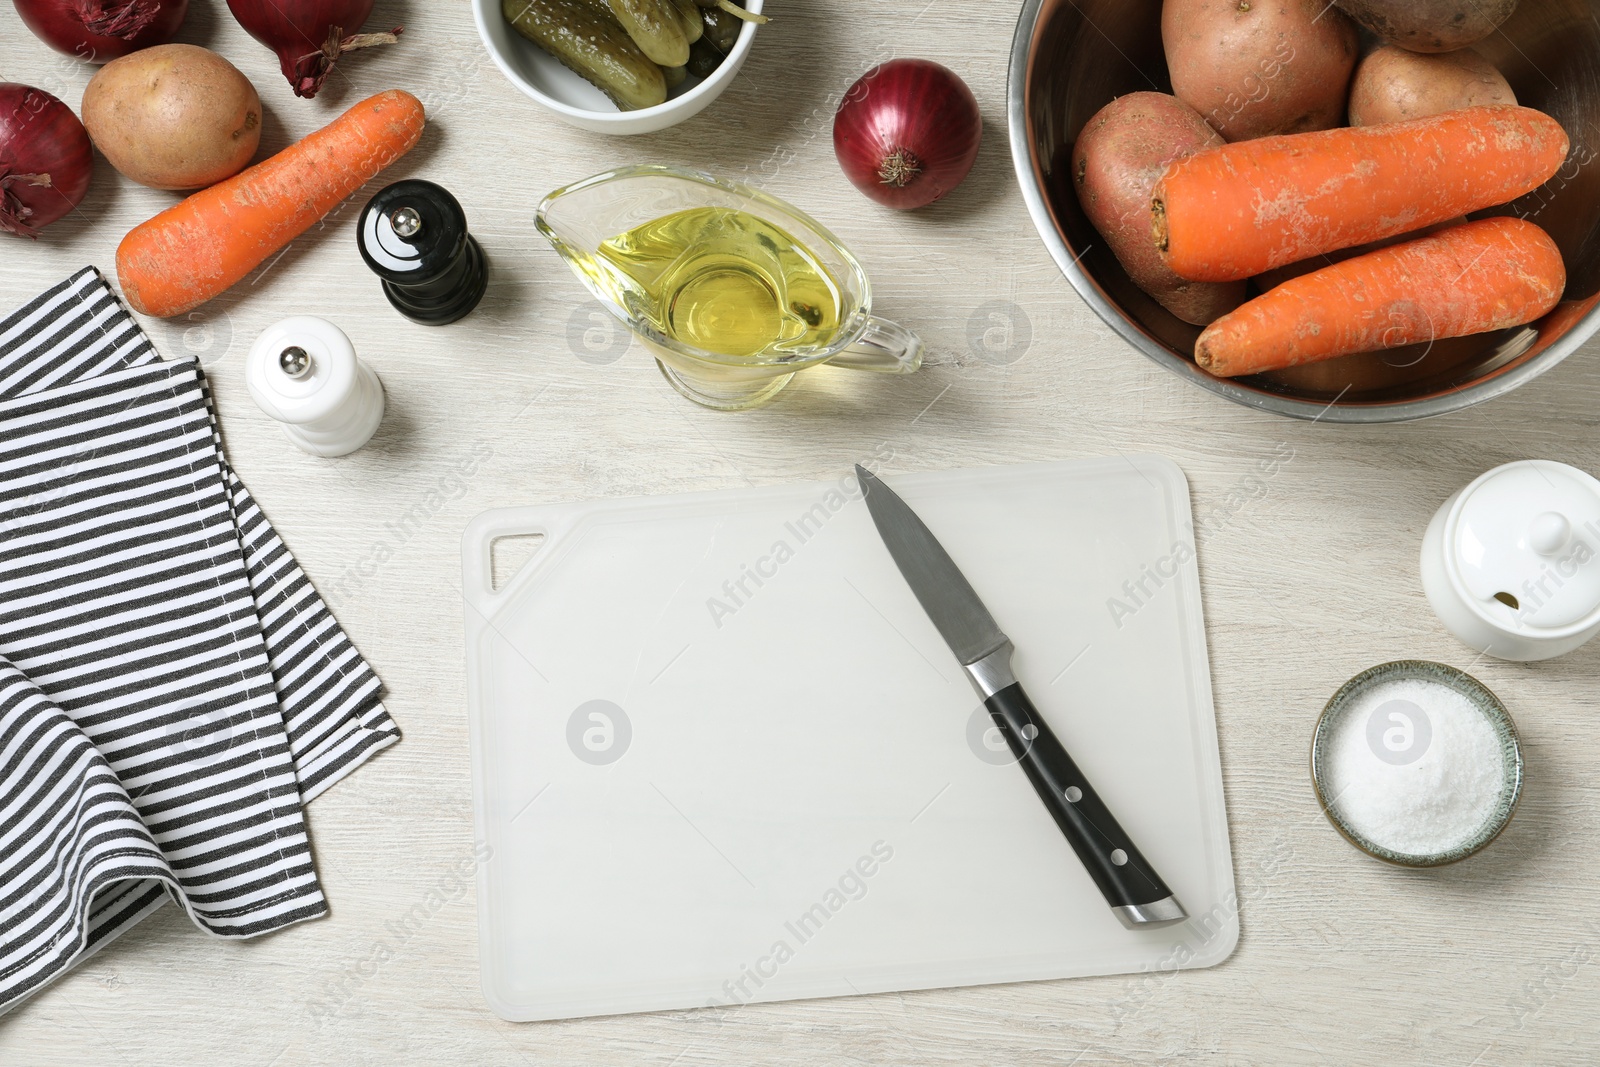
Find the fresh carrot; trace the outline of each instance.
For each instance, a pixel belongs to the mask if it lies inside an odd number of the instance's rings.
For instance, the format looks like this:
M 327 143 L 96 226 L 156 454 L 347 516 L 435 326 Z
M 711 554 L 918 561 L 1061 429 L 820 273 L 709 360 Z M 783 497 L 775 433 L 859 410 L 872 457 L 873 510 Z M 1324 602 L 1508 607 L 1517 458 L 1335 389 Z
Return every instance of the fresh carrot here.
M 1468 220 L 1462 216 L 1400 235 L 1389 237 L 1382 240 L 1324 254 L 1267 272 L 1252 279 L 1260 292 L 1265 292 L 1293 278 L 1302 276 L 1330 265 L 1383 248 L 1428 236 L 1443 229 L 1464 223 Z
M 418 142 L 425 123 L 424 106 L 411 94 L 392 89 L 357 104 L 329 125 L 240 174 L 194 194 L 132 230 L 120 244 L 117 255 L 118 276 L 127 302 L 137 311 L 161 318 L 182 314 L 222 293 L 307 229 Z
M 1470 108 L 1399 123 L 1262 138 L 1228 144 L 1175 161 L 1153 190 L 1153 239 L 1173 272 L 1190 281 L 1223 282 L 1245 278 L 1321 254 L 1397 235 L 1512 200 L 1539 187 L 1557 172 L 1569 151 L 1569 138 L 1558 122 L 1541 112 L 1511 104 Z
M 1196 345 L 1195 362 L 1215 376 L 1230 377 L 1266 372 L 1341 356 L 1508 328 L 1536 320 L 1556 306 L 1566 285 L 1566 273 L 1561 254 L 1552 239 L 1535 224 L 1508 216 L 1461 224 L 1423 238 L 1356 257 L 1288 281 L 1215 321 L 1201 333 Z

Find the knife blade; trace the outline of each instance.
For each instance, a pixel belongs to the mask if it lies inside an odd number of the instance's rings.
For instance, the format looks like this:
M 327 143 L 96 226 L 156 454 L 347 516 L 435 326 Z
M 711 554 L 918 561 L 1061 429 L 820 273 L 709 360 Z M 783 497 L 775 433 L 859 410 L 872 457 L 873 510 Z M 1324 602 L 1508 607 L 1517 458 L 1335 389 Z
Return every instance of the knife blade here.
M 960 663 L 1038 795 L 1119 920 L 1130 929 L 1146 929 L 1183 921 L 1188 917 L 1181 904 L 1127 835 L 1027 696 L 1011 669 L 1012 644 L 953 560 L 916 513 L 880 479 L 858 464 L 855 469 L 870 514 L 887 550 L 931 621 Z

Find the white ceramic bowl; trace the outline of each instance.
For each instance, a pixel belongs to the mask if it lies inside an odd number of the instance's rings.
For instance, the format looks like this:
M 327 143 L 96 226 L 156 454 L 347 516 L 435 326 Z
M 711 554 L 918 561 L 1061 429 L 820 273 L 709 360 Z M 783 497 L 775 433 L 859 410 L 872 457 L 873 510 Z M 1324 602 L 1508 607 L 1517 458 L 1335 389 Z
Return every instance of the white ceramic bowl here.
M 695 116 L 721 94 L 737 73 L 750 50 L 758 27 L 750 22 L 743 27 L 732 52 L 708 79 L 689 78 L 660 105 L 635 111 L 620 111 L 601 91 L 513 29 L 502 13 L 501 0 L 472 0 L 477 29 L 491 57 L 504 75 L 526 95 L 574 126 L 597 132 L 626 135 L 656 132 Z M 748 10 L 758 14 L 762 9 L 762 0 L 744 0 Z

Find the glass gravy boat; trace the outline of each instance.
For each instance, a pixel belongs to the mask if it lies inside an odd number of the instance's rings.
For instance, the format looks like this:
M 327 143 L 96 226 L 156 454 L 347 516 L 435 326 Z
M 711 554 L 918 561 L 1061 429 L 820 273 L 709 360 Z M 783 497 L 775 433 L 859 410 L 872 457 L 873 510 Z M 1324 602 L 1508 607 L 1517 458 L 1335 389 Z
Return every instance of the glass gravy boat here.
M 905 328 L 871 314 L 871 285 L 861 265 L 831 232 L 797 209 L 754 188 L 691 170 L 642 164 L 605 172 L 552 192 L 537 209 L 536 226 L 604 307 L 647 345 L 670 383 L 683 395 L 700 404 L 720 410 L 744 410 L 768 402 L 802 370 L 821 364 L 893 374 L 909 374 L 920 368 L 923 346 L 919 338 Z M 636 279 L 600 253 L 603 243 L 643 225 L 688 209 L 723 208 L 753 215 L 792 236 L 808 252 L 836 293 L 838 308 L 836 328 L 798 342 L 779 341 L 749 355 L 728 355 L 695 347 L 668 335 L 659 320 L 659 313 Z

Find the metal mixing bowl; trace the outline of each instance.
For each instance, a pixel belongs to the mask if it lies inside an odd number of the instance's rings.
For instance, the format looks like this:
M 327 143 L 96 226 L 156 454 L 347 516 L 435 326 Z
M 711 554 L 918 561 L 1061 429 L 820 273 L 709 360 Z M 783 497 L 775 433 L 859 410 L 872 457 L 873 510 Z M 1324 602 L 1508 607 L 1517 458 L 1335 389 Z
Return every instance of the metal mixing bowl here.
M 1122 337 L 1157 363 L 1204 388 L 1249 407 L 1293 417 L 1352 423 L 1397 422 L 1454 411 L 1508 392 L 1558 364 L 1600 328 L 1600 103 L 1600 0 L 1524 0 L 1502 30 L 1477 46 L 1505 74 L 1521 103 L 1545 111 L 1563 124 L 1574 142 L 1567 166 L 1545 187 L 1494 213 L 1516 213 L 1544 227 L 1561 247 L 1570 274 L 1565 301 L 1546 318 L 1526 327 L 1367 354 L 1236 380 L 1218 379 L 1197 368 L 1191 357 L 1199 328 L 1179 321 L 1134 285 L 1083 214 L 1070 179 L 1072 145 L 1086 121 L 1115 96 L 1142 90 L 1171 91 L 1160 35 L 1161 0 L 1025 0 L 1013 44 L 1008 91 L 1008 123 L 1014 161 L 1029 212 L 1059 267 L 1088 304 Z

